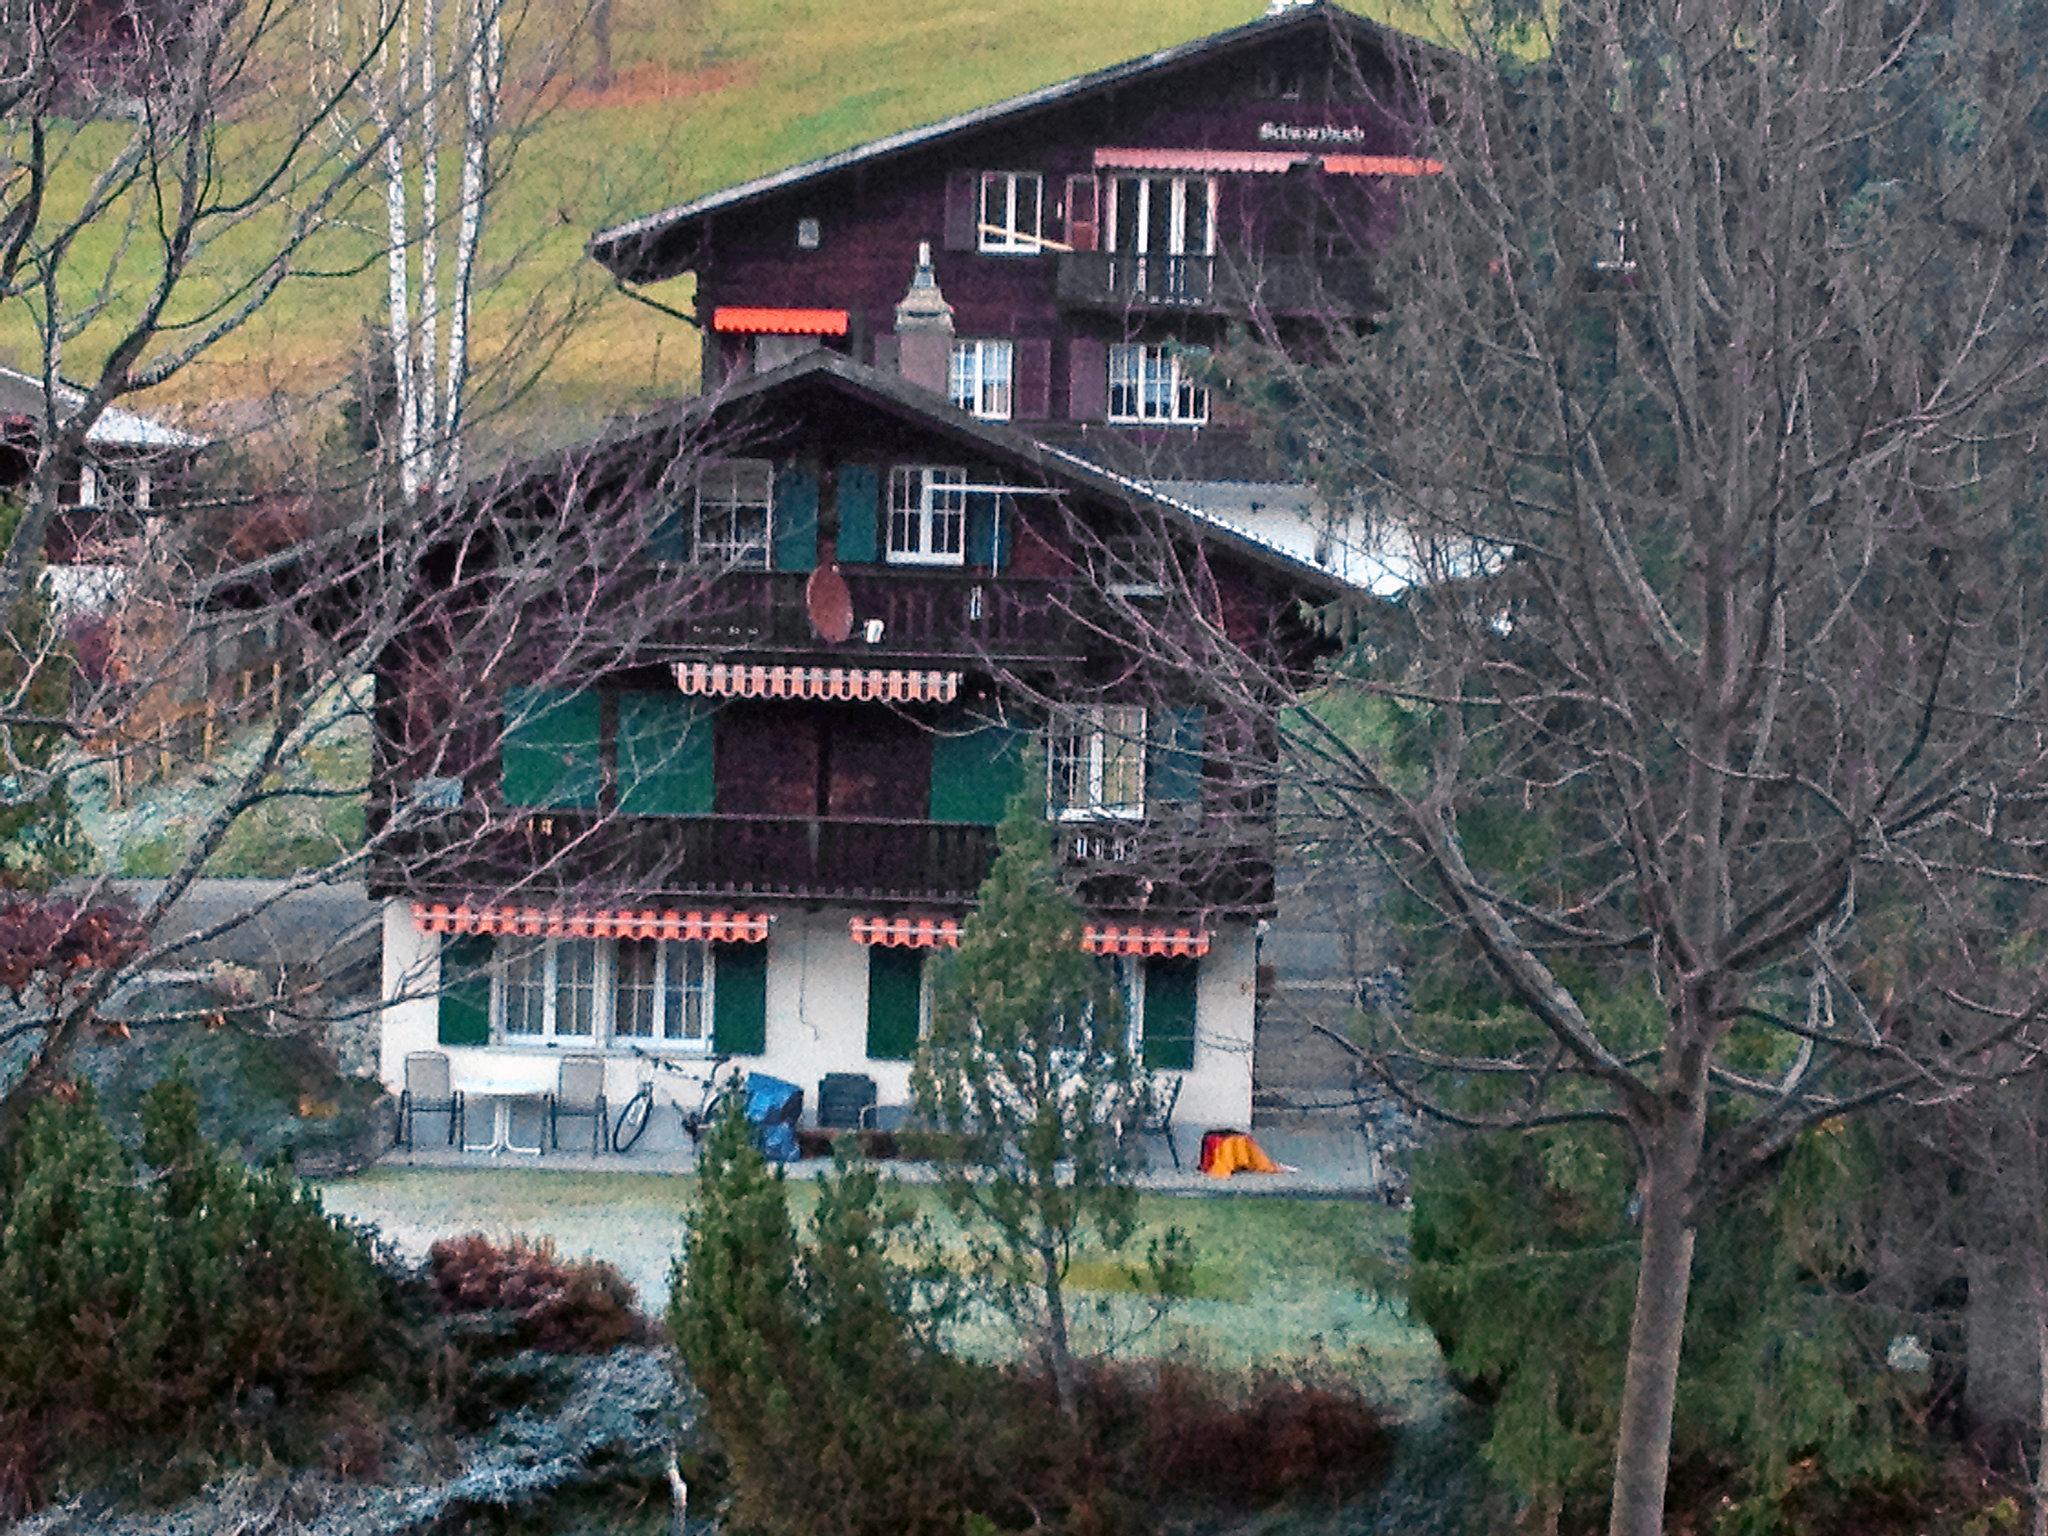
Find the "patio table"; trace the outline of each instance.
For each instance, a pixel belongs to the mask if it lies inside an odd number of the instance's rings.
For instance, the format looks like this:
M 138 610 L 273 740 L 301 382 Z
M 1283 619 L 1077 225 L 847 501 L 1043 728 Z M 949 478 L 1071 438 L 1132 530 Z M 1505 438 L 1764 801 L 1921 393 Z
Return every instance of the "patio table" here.
M 466 1143 L 462 1150 L 482 1152 L 495 1157 L 507 1153 L 536 1156 L 543 1152 L 542 1144 L 522 1145 L 511 1140 L 511 1109 L 515 1101 L 544 1102 L 551 1090 L 545 1083 L 536 1083 L 530 1072 L 493 1071 L 486 1069 L 461 1072 L 456 1085 L 467 1099 L 488 1098 L 494 1103 L 493 1138 L 486 1144 Z

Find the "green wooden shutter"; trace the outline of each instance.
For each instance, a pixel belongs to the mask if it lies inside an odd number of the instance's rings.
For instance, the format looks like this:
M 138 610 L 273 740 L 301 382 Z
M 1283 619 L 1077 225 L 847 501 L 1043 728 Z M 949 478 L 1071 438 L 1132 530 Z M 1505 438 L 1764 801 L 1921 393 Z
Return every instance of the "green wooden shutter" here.
M 675 692 L 630 691 L 618 694 L 618 755 L 621 814 L 641 816 L 684 816 L 709 814 L 714 808 L 714 716 L 691 700 Z
M 915 1057 L 920 1031 L 924 951 L 873 946 L 869 950 L 869 977 L 867 1055 L 873 1060 L 905 1061 Z
M 501 748 L 503 794 L 506 805 L 529 808 L 597 810 L 602 782 L 602 705 L 595 692 L 515 687 L 504 691 L 504 731 Z
M 837 556 L 844 563 L 875 563 L 879 558 L 879 472 L 873 465 L 845 464 L 839 468 L 836 490 L 838 525 Z
M 444 938 L 441 950 L 440 992 L 438 1002 L 438 1042 L 443 1045 L 486 1045 L 490 1040 L 492 939 L 481 934 Z
M 813 569 L 816 565 L 819 500 L 819 479 L 814 466 L 791 463 L 776 468 L 773 496 L 773 568 L 792 571 Z
M 1148 1069 L 1191 1070 L 1194 1056 L 1198 961 L 1187 957 L 1158 957 L 1148 961 L 1143 995 L 1142 1062 Z
M 714 1021 L 713 1026 L 714 1050 L 721 1055 L 760 1055 L 766 1048 L 766 943 L 717 944 L 713 948 Z
M 968 717 L 957 717 L 941 726 L 933 742 L 930 818 L 933 822 L 994 825 L 1000 822 L 1011 798 L 1021 785 L 1027 735 L 1021 730 L 997 723 L 976 724 Z
M 1147 800 L 1163 802 L 1199 801 L 1202 791 L 1205 712 L 1200 706 L 1157 710 L 1151 714 L 1147 746 Z
M 649 531 L 648 553 L 656 562 L 683 563 L 693 558 L 694 492 L 689 489 L 671 489 L 656 509 Z
M 990 493 L 977 493 L 968 497 L 966 565 L 1000 570 L 1008 563 L 1010 539 L 1007 527 L 1006 506 L 1007 498 Z M 969 471 L 979 479 L 985 479 L 995 472 L 987 470 Z

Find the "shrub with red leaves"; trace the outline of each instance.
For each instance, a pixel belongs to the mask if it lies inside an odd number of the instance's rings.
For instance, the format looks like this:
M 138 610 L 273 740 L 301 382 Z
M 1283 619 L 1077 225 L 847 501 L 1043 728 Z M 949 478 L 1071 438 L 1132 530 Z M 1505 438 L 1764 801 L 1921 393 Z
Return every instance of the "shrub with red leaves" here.
M 91 904 L 31 895 L 12 895 L 0 901 L 0 985 L 19 1003 L 29 990 L 39 991 L 53 1008 L 59 1004 L 66 988 L 86 974 L 119 966 L 142 950 L 147 933 L 127 906 L 107 902 Z
M 601 1261 L 560 1259 L 550 1242 L 535 1243 L 517 1238 L 499 1246 L 480 1233 L 434 1243 L 429 1252 L 427 1269 L 441 1310 L 451 1313 L 503 1312 L 515 1318 L 516 1334 L 521 1345 L 555 1353 L 599 1353 L 649 1337 L 650 1323 L 638 1312 L 635 1291 L 614 1266 Z

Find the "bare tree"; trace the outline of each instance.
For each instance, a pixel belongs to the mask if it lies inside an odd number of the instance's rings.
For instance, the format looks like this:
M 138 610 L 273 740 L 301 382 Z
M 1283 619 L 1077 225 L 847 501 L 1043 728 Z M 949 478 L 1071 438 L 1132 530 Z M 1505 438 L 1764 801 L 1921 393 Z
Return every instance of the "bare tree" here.
M 1499 1009 L 1455 1034 L 1386 1008 L 1365 1019 L 1359 1045 L 1402 1095 L 1460 1123 L 1503 1130 L 1581 1120 L 1615 1127 L 1638 1156 L 1641 1243 L 1610 1514 L 1614 1536 L 1660 1532 L 1695 1231 L 1720 1202 L 1827 1119 L 1878 1104 L 1928 1105 L 2036 1067 L 2041 1031 L 2039 801 L 2048 740 L 2035 450 L 2044 384 L 2036 56 L 2009 16 L 1799 0 L 1569 0 L 1511 29 L 1466 37 L 1468 66 L 1417 61 L 1415 143 L 1448 171 L 1415 181 L 1377 266 L 1390 308 L 1377 330 L 1246 349 L 1228 363 L 1331 506 L 1410 574 L 1408 592 L 1329 615 L 1339 659 L 1307 708 L 1272 710 L 1285 681 L 1230 637 L 1180 561 L 1162 565 L 1185 600 L 1151 634 L 1218 703 L 1263 709 L 1305 835 L 1364 841 L 1494 990 Z

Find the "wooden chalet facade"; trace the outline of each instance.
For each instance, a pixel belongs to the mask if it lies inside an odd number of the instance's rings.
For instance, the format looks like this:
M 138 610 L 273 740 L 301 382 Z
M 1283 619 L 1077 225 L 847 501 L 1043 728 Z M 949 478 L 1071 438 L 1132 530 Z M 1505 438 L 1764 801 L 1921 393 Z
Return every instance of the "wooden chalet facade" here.
M 885 1105 L 905 1101 L 933 951 L 951 942 L 995 856 L 995 823 L 1037 759 L 1068 880 L 1091 917 L 1085 943 L 1119 969 L 1141 1058 L 1178 1081 L 1183 1125 L 1244 1124 L 1251 1114 L 1258 936 L 1273 906 L 1273 806 L 1256 723 L 1212 710 L 1186 673 L 1154 659 L 1178 608 L 1155 593 L 1194 590 L 1206 622 L 1284 671 L 1319 653 L 1300 609 L 1345 590 L 1329 571 L 1188 493 L 1246 469 L 1252 435 L 1200 378 L 1198 348 L 1249 312 L 1316 325 L 1364 320 L 1374 301 L 1354 240 L 1391 212 L 1391 185 L 1431 168 L 1409 156 L 1387 33 L 1316 3 L 1114 70 L 700 200 L 597 237 L 595 255 L 632 282 L 695 272 L 708 386 L 698 404 L 495 492 L 486 537 L 427 559 L 421 580 L 472 595 L 394 645 L 381 666 L 372 825 L 382 835 L 372 890 L 386 901 L 383 1076 L 396 1090 L 411 1052 L 447 1052 L 456 1081 L 547 1091 L 564 1053 L 600 1053 L 613 1103 L 644 1079 L 647 1053 L 694 1077 L 725 1056 L 814 1090 L 829 1071 L 871 1076 Z M 531 586 L 514 623 L 476 634 L 494 561 Z M 526 561 L 520 541 L 565 538 L 595 544 Z

